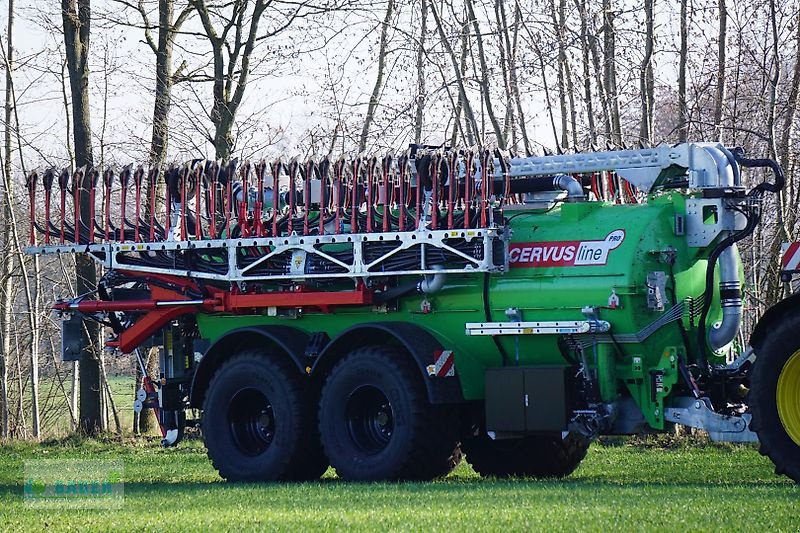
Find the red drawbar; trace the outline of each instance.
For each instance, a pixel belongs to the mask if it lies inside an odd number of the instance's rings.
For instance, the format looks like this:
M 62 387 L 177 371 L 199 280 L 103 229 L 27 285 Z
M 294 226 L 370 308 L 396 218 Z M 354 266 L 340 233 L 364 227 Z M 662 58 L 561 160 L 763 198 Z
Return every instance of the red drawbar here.
M 108 346 L 117 348 L 128 354 L 168 323 L 182 315 L 199 312 L 216 313 L 238 313 L 271 307 L 284 308 L 314 308 L 328 313 L 333 306 L 348 305 L 368 305 L 372 303 L 373 292 L 361 285 L 356 290 L 331 292 L 319 291 L 287 291 L 264 293 L 241 294 L 213 287 L 205 287 L 205 297 L 194 299 L 185 294 L 190 293 L 204 293 L 195 283 L 186 278 L 152 274 L 142 274 L 127 272 L 129 276 L 141 278 L 144 282 L 153 281 L 172 286 L 174 290 L 150 284 L 150 299 L 112 301 L 102 300 L 90 300 L 62 302 L 56 303 L 52 308 L 64 312 L 75 310 L 86 313 L 109 312 L 143 312 L 142 316 L 119 334 L 117 339 L 107 342 Z

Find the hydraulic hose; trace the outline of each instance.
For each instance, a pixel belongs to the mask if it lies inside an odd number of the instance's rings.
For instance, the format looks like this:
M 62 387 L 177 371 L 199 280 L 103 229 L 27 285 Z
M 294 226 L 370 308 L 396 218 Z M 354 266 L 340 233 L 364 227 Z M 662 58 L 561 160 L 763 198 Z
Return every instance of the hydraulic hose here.
M 748 168 L 762 168 L 767 167 L 771 169 L 775 178 L 775 183 L 763 182 L 757 185 L 748 195 L 759 195 L 764 192 L 779 193 L 783 188 L 785 184 L 785 178 L 783 170 L 777 162 L 771 159 L 752 159 L 744 157 L 744 150 L 740 147 L 736 147 L 732 151 L 735 160 L 740 166 Z
M 562 190 L 568 192 L 568 198 L 573 201 L 580 201 L 585 200 L 585 193 L 581 184 L 577 179 L 572 176 L 565 174 L 558 174 L 551 177 L 537 177 L 515 178 L 511 179 L 509 183 L 509 192 L 512 194 L 553 191 Z M 503 190 L 504 184 L 503 180 L 494 178 L 494 190 Z

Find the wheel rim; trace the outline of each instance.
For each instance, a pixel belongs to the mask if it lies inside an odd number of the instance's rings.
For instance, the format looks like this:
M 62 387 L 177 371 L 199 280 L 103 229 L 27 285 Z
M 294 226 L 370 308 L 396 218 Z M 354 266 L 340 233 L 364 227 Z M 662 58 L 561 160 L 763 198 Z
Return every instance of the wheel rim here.
M 784 428 L 790 438 L 800 447 L 800 350 L 798 350 L 788 359 L 781 372 L 778 381 L 776 393 L 776 400 L 779 417 Z
M 275 433 L 275 420 L 271 403 L 265 394 L 256 388 L 244 388 L 235 393 L 229 402 L 228 411 L 229 428 L 231 437 L 237 448 L 244 454 L 250 456 L 256 456 L 265 452 L 273 441 Z
M 394 418 L 391 405 L 385 394 L 379 389 L 373 386 L 361 386 L 351 393 L 346 404 L 346 419 L 349 436 L 354 444 L 361 452 L 371 455 L 377 454 L 387 447 L 394 431 Z

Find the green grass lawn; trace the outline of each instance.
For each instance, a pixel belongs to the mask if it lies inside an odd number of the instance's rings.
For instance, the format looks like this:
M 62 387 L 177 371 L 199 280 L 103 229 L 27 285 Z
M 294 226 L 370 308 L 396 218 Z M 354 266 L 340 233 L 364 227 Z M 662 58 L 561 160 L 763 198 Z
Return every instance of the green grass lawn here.
M 518 480 L 500 481 L 481 479 L 464 463 L 445 480 L 431 483 L 391 483 L 359 484 L 339 482 L 330 470 L 320 482 L 299 484 L 228 484 L 220 480 L 206 458 L 204 449 L 199 442 L 184 442 L 178 449 L 161 450 L 154 441 L 101 442 L 68 440 L 49 444 L 11 444 L 0 447 L 0 531 L 18 530 L 37 531 L 47 528 L 79 530 L 229 530 L 278 529 L 458 531 L 487 530 L 630 530 L 693 531 L 724 530 L 761 531 L 797 531 L 800 527 L 800 488 L 785 478 L 774 476 L 771 463 L 751 447 L 684 444 L 668 448 L 655 444 L 594 444 L 582 466 L 569 479 L 557 481 Z M 42 458 L 119 459 L 124 461 L 124 503 L 120 510 L 41 510 L 28 507 L 22 498 L 23 461 Z

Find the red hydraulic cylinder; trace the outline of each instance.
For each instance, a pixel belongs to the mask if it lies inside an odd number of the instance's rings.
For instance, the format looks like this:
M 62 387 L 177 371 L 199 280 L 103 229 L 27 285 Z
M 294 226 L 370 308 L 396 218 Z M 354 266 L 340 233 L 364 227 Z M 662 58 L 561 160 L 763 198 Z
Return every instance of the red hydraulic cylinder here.
M 130 173 L 129 169 L 125 168 L 121 172 L 119 177 L 121 189 L 121 212 L 120 219 L 119 242 L 124 242 L 125 238 L 124 231 L 125 233 L 126 207 L 127 192 L 128 184 L 128 180 Z
M 471 193 L 472 185 L 471 180 L 473 160 L 473 155 L 471 151 L 467 151 L 465 155 L 465 165 L 464 188 L 463 210 L 464 212 L 464 229 L 470 229 L 471 203 Z
M 360 158 L 356 157 L 353 161 L 352 168 L 352 179 L 351 186 L 352 184 L 351 195 L 352 199 L 351 204 L 350 229 L 350 233 L 358 233 L 358 212 L 360 207 L 358 190 L 359 184 Z
M 195 180 L 195 240 L 202 240 L 202 224 L 201 195 L 201 188 L 203 180 L 203 168 L 202 163 L 196 163 L 194 174 Z
M 135 197 L 136 195 L 135 205 L 134 238 L 134 242 L 140 242 L 140 237 L 139 231 L 140 229 L 140 217 L 141 195 L 141 189 L 144 172 L 143 167 L 139 166 L 134 174 Z
M 148 174 L 148 184 L 150 208 L 149 225 L 149 238 L 150 242 L 155 242 L 155 226 L 156 216 L 155 212 L 156 206 L 156 193 L 157 181 L 159 173 L 159 169 L 158 166 L 151 168 Z
M 390 192 L 392 185 L 390 181 L 390 171 L 392 160 L 391 153 L 384 157 L 382 168 L 383 174 L 383 220 L 382 229 L 384 233 L 390 231 Z
M 271 235 L 273 238 L 278 237 L 278 223 L 279 201 L 279 175 L 282 165 L 280 160 L 276 160 L 272 166 L 273 180 L 272 201 L 273 205 L 272 214 L 272 226 Z M 246 191 L 244 191 L 245 195 Z
M 398 159 L 399 188 L 398 193 L 398 209 L 399 217 L 398 228 L 401 233 L 405 230 L 405 222 L 406 204 L 405 197 L 406 183 L 407 163 L 407 159 L 406 155 L 402 155 Z
M 72 185 L 73 189 L 74 224 L 74 232 L 73 239 L 76 244 L 80 244 L 80 205 L 81 191 L 84 171 L 80 169 L 73 174 L 73 181 Z

